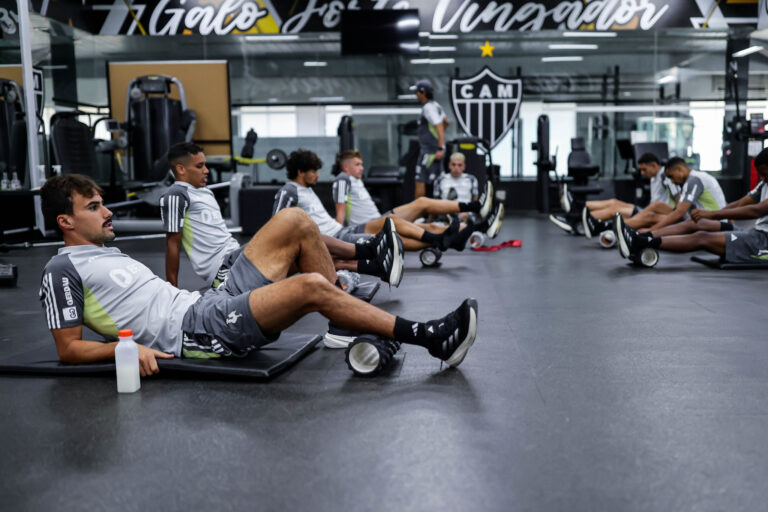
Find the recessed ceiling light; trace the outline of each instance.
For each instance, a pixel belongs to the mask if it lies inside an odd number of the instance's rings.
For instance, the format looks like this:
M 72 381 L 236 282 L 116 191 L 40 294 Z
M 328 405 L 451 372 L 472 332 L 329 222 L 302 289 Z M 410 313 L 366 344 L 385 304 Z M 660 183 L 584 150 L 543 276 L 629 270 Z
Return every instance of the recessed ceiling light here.
M 306 61 L 303 63 L 305 67 L 326 67 L 329 63 L 325 61 Z
M 596 50 L 600 47 L 596 44 L 549 44 L 548 47 L 551 50 Z
M 583 61 L 583 56 L 556 56 L 554 57 L 542 57 L 541 60 L 543 62 L 576 62 Z
M 563 37 L 589 37 L 610 38 L 617 37 L 617 32 L 607 32 L 585 31 L 568 31 L 563 33 Z
M 259 41 L 270 41 L 274 42 L 281 41 L 294 41 L 299 39 L 299 35 L 285 34 L 276 34 L 274 35 L 250 35 L 245 37 L 246 41 L 252 42 Z

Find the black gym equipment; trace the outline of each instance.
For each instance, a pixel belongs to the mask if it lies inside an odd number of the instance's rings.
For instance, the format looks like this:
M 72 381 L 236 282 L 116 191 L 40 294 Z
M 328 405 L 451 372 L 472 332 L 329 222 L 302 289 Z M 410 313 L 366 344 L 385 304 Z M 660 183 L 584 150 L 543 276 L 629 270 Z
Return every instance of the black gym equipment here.
M 690 260 L 707 266 L 711 268 L 725 270 L 764 270 L 768 269 L 768 263 L 732 263 L 726 262 L 722 257 L 714 257 L 692 256 Z
M 378 279 L 361 279 L 360 283 L 357 286 L 350 294 L 359 299 L 370 303 L 373 298 L 379 290 L 381 283 Z
M 155 182 L 163 179 L 169 170 L 165 157 L 170 146 L 179 142 L 191 142 L 196 124 L 196 114 L 194 110 L 188 109 L 185 91 L 182 83 L 174 77 L 163 75 L 145 75 L 134 79 L 129 83 L 126 99 L 126 119 L 125 123 L 128 134 L 128 142 L 132 150 L 127 153 L 127 168 L 133 180 L 148 182 Z M 180 99 L 169 98 L 172 84 L 176 86 Z
M 378 336 L 370 334 L 366 334 L 358 337 L 347 347 L 345 354 L 345 360 L 349 368 L 355 375 L 363 377 L 372 377 L 378 375 L 390 364 L 401 345 L 396 341 L 382 338 Z
M 539 212 L 547 214 L 550 210 L 550 188 L 552 180 L 549 173 L 555 170 L 557 164 L 556 155 L 550 159 L 549 146 L 549 119 L 547 115 L 539 115 L 537 122 L 537 138 L 536 142 L 532 143 L 532 149 L 537 152 L 537 156 L 535 164 L 537 168 L 537 183 L 536 187 L 537 207 Z
M 429 268 L 438 267 L 441 265 L 440 260 L 442 255 L 442 251 L 438 248 L 434 247 L 429 247 L 420 251 L 419 256 L 420 261 L 423 266 Z
M 651 248 L 646 248 L 636 253 L 631 253 L 629 256 L 629 261 L 636 266 L 648 268 L 654 267 L 659 262 L 659 254 L 658 250 Z
M 294 365 L 311 351 L 322 338 L 318 335 L 289 333 L 283 332 L 278 340 L 257 350 L 252 351 L 242 358 L 197 359 L 179 358 L 156 360 L 161 371 L 159 376 L 183 376 L 201 378 L 235 378 L 259 381 L 270 379 Z M 59 361 L 55 346 L 52 342 L 42 347 L 0 359 L 0 373 L 7 373 L 62 376 L 71 375 L 92 375 L 105 374 L 115 376 L 115 362 L 104 362 L 81 364 L 66 364 Z
M 9 180 L 15 172 L 21 184 L 25 183 L 27 151 L 26 118 L 23 102 L 22 89 L 15 81 L 0 78 L 0 173 L 7 173 Z
M 16 265 L 10 264 L 0 263 L 0 287 L 15 287 L 17 283 L 18 277 L 18 269 Z
M 341 170 L 338 160 L 343 152 L 354 149 L 355 148 L 354 133 L 354 126 L 353 117 L 344 115 L 341 119 L 337 129 L 339 149 L 336 155 L 336 160 L 333 165 L 331 171 L 334 176 L 339 174 Z

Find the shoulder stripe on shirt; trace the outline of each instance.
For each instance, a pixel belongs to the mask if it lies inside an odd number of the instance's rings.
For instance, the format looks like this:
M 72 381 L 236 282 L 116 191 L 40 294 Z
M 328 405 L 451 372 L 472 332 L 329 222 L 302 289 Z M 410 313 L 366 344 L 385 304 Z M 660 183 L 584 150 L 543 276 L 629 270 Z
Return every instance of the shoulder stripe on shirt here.
M 53 287 L 53 278 L 52 273 L 48 273 L 43 281 L 46 288 L 46 298 L 49 320 L 49 329 L 57 329 L 61 327 L 58 308 Z

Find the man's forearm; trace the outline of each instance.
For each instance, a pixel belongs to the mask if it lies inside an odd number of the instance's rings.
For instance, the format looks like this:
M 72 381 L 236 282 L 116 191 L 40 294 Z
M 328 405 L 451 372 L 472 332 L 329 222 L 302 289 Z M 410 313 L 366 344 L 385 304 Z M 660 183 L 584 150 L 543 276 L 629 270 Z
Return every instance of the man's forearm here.
M 171 285 L 178 286 L 179 255 L 178 249 L 174 250 L 168 247 L 166 254 L 166 263 L 165 267 L 166 275 L 166 279 Z
M 650 231 L 656 230 L 675 223 L 679 221 L 684 216 L 684 212 L 675 210 L 670 213 L 664 217 L 650 228 Z
M 72 364 L 76 364 L 100 361 L 114 359 L 114 353 L 117 342 L 110 342 L 108 343 L 84 340 L 73 340 L 67 344 L 66 348 L 59 352 L 59 358 L 61 362 Z
M 737 220 L 745 220 L 756 219 L 767 214 L 768 214 L 768 207 L 761 204 L 755 204 L 733 208 L 728 210 L 723 216 L 717 218 L 727 218 Z

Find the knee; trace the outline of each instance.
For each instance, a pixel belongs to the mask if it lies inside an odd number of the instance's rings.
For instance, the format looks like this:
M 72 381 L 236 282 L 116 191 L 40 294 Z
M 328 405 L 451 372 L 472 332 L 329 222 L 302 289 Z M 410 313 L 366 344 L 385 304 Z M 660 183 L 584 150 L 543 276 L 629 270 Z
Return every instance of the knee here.
M 422 209 L 427 207 L 430 201 L 429 198 L 423 196 L 418 198 L 413 202 L 418 206 L 418 207 Z
M 303 233 L 317 230 L 317 226 L 310 216 L 303 210 L 297 207 L 283 209 L 275 215 L 275 219 L 288 225 L 292 231 L 299 233 Z
M 318 310 L 321 305 L 329 300 L 330 295 L 333 291 L 334 286 L 320 273 L 306 273 L 295 277 L 299 280 L 302 292 L 302 295 L 314 310 Z

